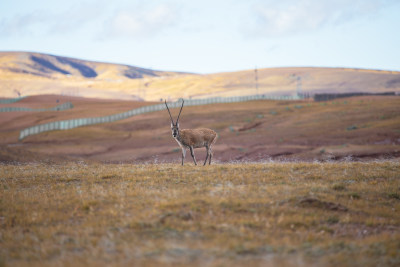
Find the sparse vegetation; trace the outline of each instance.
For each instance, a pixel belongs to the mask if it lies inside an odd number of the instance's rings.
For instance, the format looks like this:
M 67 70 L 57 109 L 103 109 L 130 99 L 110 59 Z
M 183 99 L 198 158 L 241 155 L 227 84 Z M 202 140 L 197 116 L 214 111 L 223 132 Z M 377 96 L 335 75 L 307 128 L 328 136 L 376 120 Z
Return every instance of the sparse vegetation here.
M 400 194 L 398 193 L 390 193 L 387 195 L 391 198 L 400 200 Z M 400 191 L 400 188 L 399 189 Z
M 320 266 L 398 266 L 400 262 L 400 204 L 398 190 L 400 186 L 400 163 L 392 161 L 383 162 L 289 163 L 272 162 L 258 163 L 217 164 L 201 168 L 189 164 L 183 167 L 172 164 L 131 165 L 125 164 L 88 164 L 84 163 L 7 165 L 0 165 L 0 262 L 2 266 L 52 266 L 56 265 L 113 266 L 127 265 L 156 266 L 162 265 L 175 266 L 185 265 L 198 266 L 309 266 L 314 264 Z
M 359 128 L 355 125 L 350 125 L 352 126 L 348 126 L 347 129 L 346 127 L 347 131 L 355 130 Z
M 338 191 L 342 191 L 346 189 L 345 185 L 343 184 L 335 184 L 333 187 L 334 190 Z

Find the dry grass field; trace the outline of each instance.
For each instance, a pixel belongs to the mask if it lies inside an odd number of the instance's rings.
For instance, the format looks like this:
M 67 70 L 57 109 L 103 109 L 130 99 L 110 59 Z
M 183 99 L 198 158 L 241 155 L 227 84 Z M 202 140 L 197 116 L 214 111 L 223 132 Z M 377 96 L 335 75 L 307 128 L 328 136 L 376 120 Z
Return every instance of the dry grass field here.
M 400 163 L 395 161 L 370 162 L 288 163 L 271 161 L 262 163 L 220 164 L 200 168 L 192 165 L 180 166 L 176 164 L 95 164 L 77 163 L 0 165 L 0 266 L 244 266 L 400 266 Z

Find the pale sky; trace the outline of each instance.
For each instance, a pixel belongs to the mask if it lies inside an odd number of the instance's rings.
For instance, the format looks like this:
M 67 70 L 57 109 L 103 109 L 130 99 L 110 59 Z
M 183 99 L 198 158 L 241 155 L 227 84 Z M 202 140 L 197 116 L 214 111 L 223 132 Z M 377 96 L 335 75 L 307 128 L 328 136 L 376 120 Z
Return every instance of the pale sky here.
M 0 51 L 32 51 L 96 61 L 125 64 L 159 70 L 207 73 L 234 71 L 258 68 L 300 66 L 333 67 L 351 67 L 371 69 L 400 70 L 400 0 L 217 0 L 71 0 L 67 1 L 51 0 L 0 0 Z

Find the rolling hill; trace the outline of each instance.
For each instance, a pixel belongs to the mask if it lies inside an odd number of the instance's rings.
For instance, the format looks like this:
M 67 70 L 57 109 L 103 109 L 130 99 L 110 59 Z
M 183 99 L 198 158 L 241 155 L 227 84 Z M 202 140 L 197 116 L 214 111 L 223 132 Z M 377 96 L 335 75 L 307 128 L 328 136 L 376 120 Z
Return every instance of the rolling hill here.
M 280 68 L 267 68 L 258 70 L 258 90 L 255 85 L 255 70 L 247 70 L 235 72 L 208 74 L 203 75 L 177 72 L 158 71 L 125 65 L 96 62 L 45 54 L 25 52 L 0 52 L 0 97 L 15 97 L 19 96 L 51 94 L 110 99 L 157 101 L 161 99 L 196 98 L 261 94 L 286 95 L 294 94 L 299 84 L 304 91 L 309 93 L 332 92 L 338 93 L 359 92 L 379 93 L 389 91 L 400 92 L 400 72 L 373 70 L 334 68 L 304 68 L 300 67 Z
M 179 75 L 179 73 L 165 72 L 124 65 L 96 62 L 44 54 L 25 52 L 0 52 L 0 79 L 2 82 L 0 86 L 1 93 L 1 97 L 15 97 L 19 95 L 30 95 L 53 94 L 76 96 L 123 99 L 140 99 L 136 92 L 120 86 L 122 84 L 127 84 L 127 88 L 132 88 L 132 82 L 136 85 L 133 88 L 138 88 L 137 82 L 142 79 L 150 77 L 165 77 Z

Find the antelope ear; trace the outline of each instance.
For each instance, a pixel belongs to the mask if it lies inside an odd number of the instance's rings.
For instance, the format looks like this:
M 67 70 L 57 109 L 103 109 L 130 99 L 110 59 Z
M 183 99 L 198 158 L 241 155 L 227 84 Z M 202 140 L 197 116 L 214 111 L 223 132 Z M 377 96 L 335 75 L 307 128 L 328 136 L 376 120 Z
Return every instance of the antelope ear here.
M 179 123 L 178 123 L 176 125 L 179 129 Z
M 171 123 L 171 128 L 174 126 L 172 122 Z

